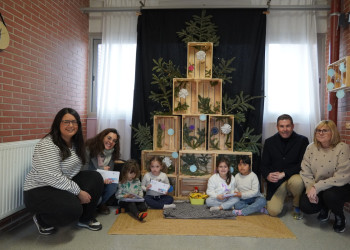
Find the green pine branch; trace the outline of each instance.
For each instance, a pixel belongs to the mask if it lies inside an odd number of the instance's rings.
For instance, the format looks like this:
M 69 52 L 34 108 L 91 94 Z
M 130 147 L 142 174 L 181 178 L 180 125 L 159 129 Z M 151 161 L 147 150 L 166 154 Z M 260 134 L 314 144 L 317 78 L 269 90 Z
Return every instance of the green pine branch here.
M 182 41 L 187 45 L 188 42 L 212 42 L 215 47 L 219 45 L 219 41 L 220 37 L 216 35 L 217 30 L 217 26 L 213 23 L 211 21 L 212 15 L 207 15 L 206 17 L 206 11 L 202 9 L 201 16 L 193 15 L 193 19 L 185 23 L 187 27 L 179 32 L 177 32 L 179 38 L 182 38 Z
M 248 126 L 246 130 L 243 134 L 239 141 L 234 143 L 234 151 L 249 151 L 258 155 L 260 155 L 260 151 L 262 147 L 262 144 L 258 142 L 260 139 L 262 135 L 253 135 L 254 129 L 250 129 Z
M 221 58 L 218 64 L 219 65 L 213 65 L 213 77 L 216 78 L 222 79 L 222 84 L 224 85 L 226 82 L 231 83 L 232 83 L 232 77 L 230 76 L 232 72 L 234 72 L 236 69 L 231 66 L 232 63 L 235 59 L 235 57 L 232 58 L 226 61 L 224 58 Z
M 139 123 L 137 128 L 131 126 L 135 133 L 133 136 L 135 139 L 136 144 L 138 145 L 140 150 L 152 150 L 153 148 L 153 139 L 151 133 L 150 127 L 146 124 L 147 125 L 143 126 Z

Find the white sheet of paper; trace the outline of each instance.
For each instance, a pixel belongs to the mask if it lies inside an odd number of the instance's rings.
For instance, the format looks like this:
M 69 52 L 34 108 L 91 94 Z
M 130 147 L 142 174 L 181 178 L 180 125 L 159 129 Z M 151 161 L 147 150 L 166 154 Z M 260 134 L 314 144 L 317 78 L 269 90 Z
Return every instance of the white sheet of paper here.
M 152 186 L 150 187 L 150 191 L 151 190 L 161 193 L 166 194 L 169 189 L 170 185 L 168 184 L 167 184 L 153 180 L 152 179 L 150 183 Z
M 100 169 L 96 170 L 100 173 L 104 180 L 107 179 L 113 180 L 112 181 L 112 183 L 118 183 L 119 181 L 120 172 L 116 171 L 98 170 Z

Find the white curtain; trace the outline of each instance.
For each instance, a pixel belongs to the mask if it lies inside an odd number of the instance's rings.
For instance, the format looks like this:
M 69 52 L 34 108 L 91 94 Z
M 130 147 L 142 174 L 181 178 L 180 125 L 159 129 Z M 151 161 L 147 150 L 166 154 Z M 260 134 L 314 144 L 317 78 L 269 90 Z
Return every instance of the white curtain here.
M 116 128 L 120 134 L 121 138 L 121 159 L 130 159 L 131 131 L 131 126 L 135 70 L 137 35 L 137 16 L 135 11 L 131 12 L 107 12 L 103 14 L 102 40 L 100 64 L 98 75 L 97 102 L 97 133 L 107 128 Z M 104 0 L 104 7 L 132 7 L 139 6 L 139 1 L 129 0 Z
M 281 11 L 273 10 L 267 16 L 265 78 L 265 99 L 263 123 L 263 140 L 276 133 L 276 121 L 278 116 L 286 113 L 293 117 L 296 132 L 305 136 L 312 140 L 313 132 L 315 125 L 319 122 L 320 118 L 317 52 L 317 41 L 316 18 L 314 11 Z M 313 0 L 305 0 L 301 1 L 295 0 L 281 1 L 275 0 L 270 3 L 276 5 L 282 5 L 287 3 L 291 5 L 304 5 L 313 4 Z

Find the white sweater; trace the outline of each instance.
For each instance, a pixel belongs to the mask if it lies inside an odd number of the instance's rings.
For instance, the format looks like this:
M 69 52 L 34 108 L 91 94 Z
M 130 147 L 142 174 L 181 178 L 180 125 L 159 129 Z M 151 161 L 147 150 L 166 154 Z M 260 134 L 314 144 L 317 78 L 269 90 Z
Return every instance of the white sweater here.
M 235 185 L 235 179 L 232 175 L 230 184 L 227 184 L 225 180 L 220 177 L 218 173 L 216 173 L 210 177 L 208 181 L 208 185 L 206 193 L 211 197 L 215 198 L 220 194 L 232 194 L 234 193 Z
M 262 196 L 262 195 L 259 190 L 260 190 L 259 180 L 258 179 L 255 173 L 252 172 L 247 175 L 243 175 L 239 173 L 235 175 L 236 185 L 236 190 L 242 194 L 241 199 L 248 199 L 250 198 Z

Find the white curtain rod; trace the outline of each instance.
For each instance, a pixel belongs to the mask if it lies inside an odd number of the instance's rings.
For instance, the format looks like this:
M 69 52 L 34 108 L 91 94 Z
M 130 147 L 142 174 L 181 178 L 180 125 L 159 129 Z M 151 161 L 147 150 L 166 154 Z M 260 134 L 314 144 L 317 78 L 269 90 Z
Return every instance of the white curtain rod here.
M 248 9 L 256 8 L 261 9 L 267 9 L 268 7 L 267 5 L 251 6 L 208 6 L 202 5 L 204 6 L 188 6 L 184 7 L 176 6 L 162 6 L 142 7 L 141 9 L 222 9 L 226 8 L 243 9 L 243 8 Z M 326 11 L 330 10 L 330 6 L 324 5 L 289 5 L 291 6 L 285 5 L 270 5 L 269 10 L 271 11 L 275 10 L 284 11 L 304 11 L 302 10 L 311 11 Z M 135 7 L 133 8 L 111 7 L 90 7 L 84 8 L 79 9 L 84 13 L 99 12 L 113 12 L 134 11 L 140 11 L 140 8 Z

